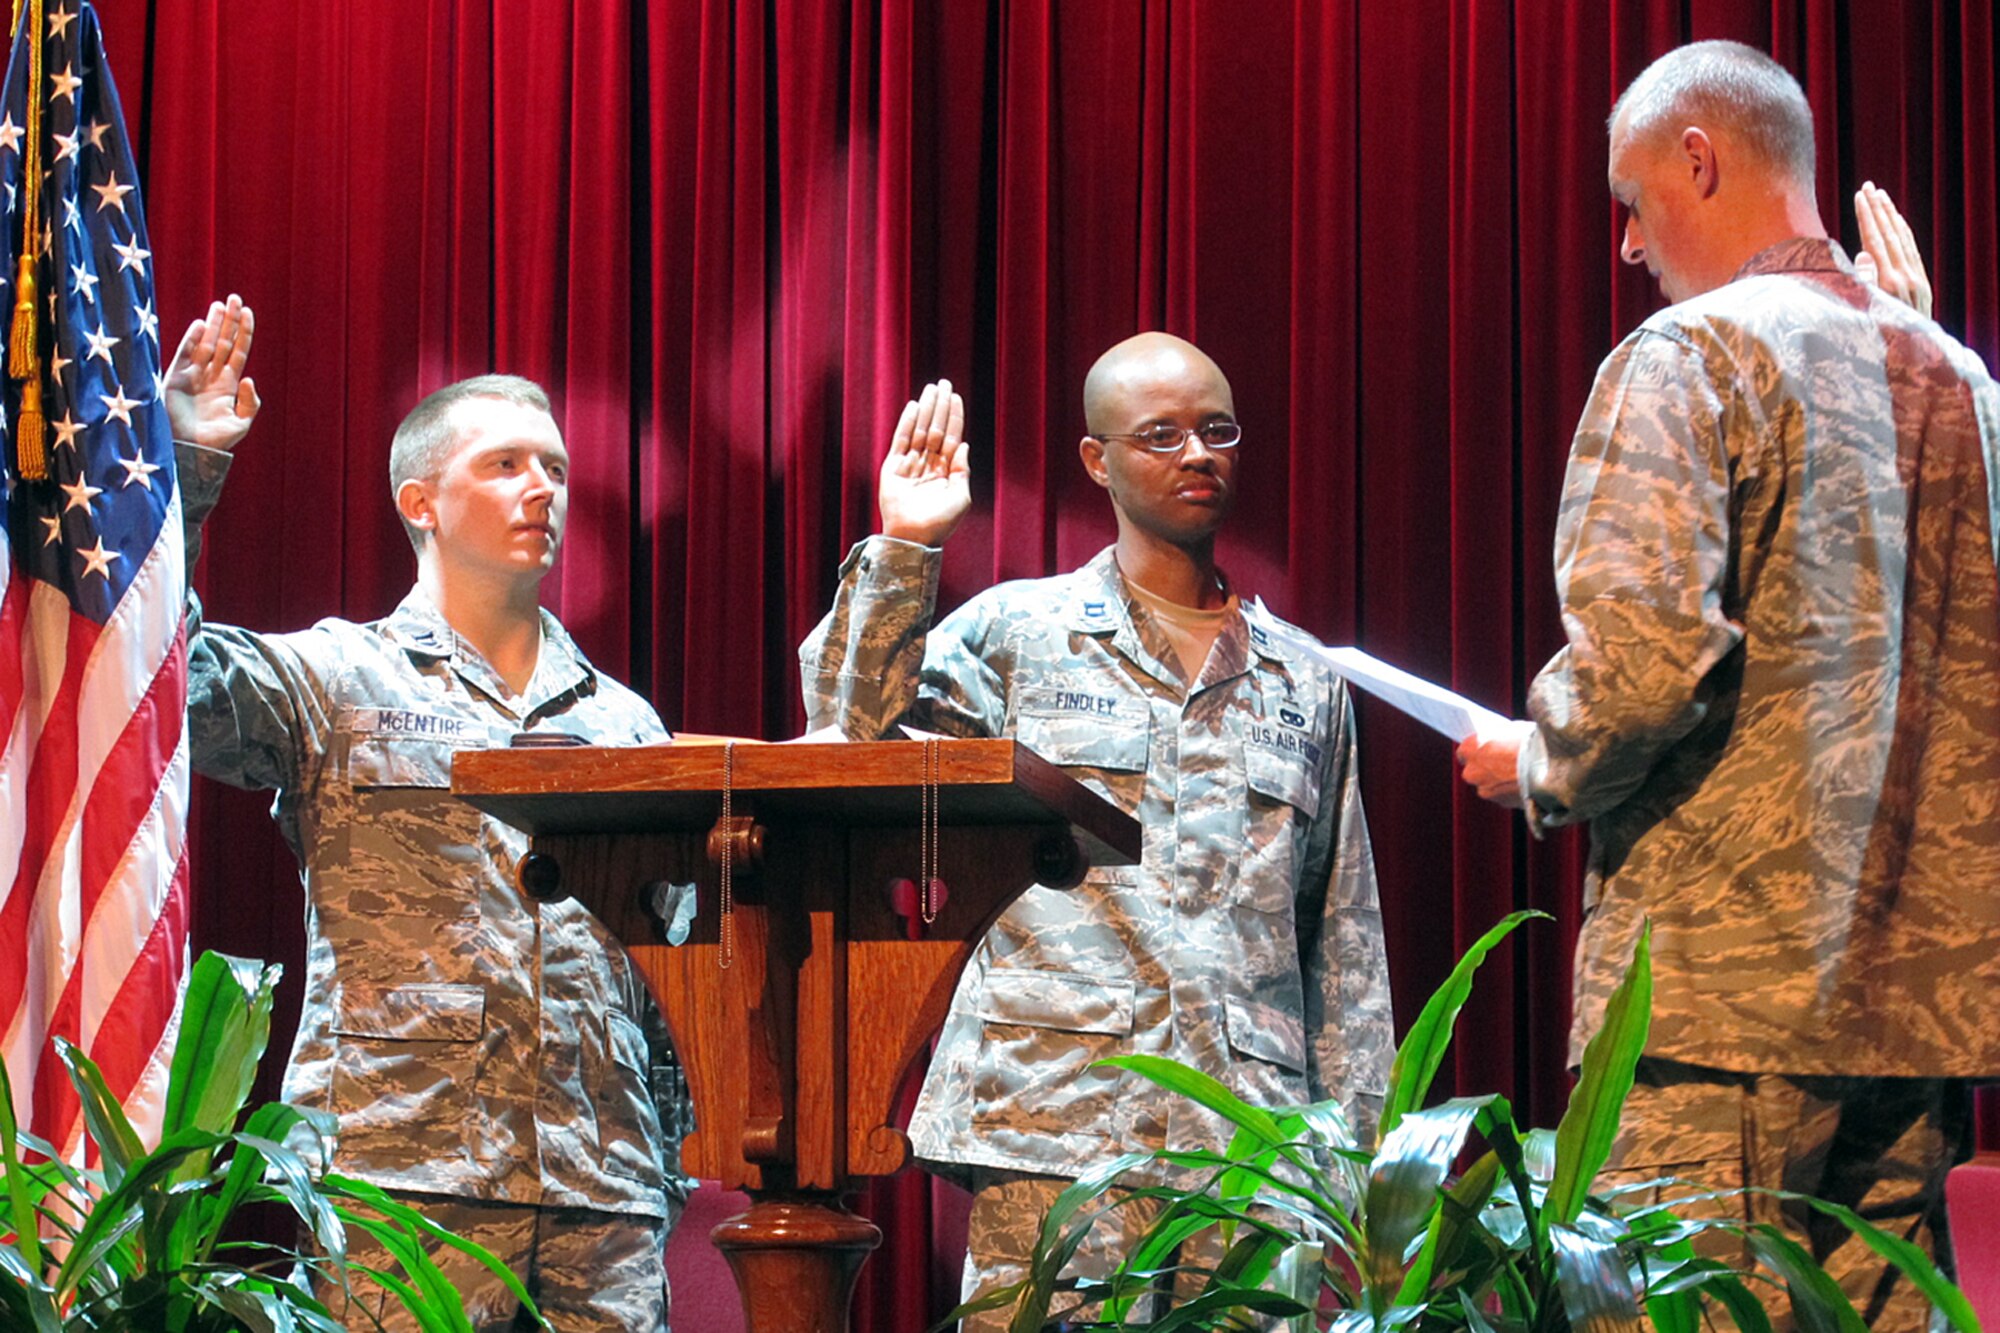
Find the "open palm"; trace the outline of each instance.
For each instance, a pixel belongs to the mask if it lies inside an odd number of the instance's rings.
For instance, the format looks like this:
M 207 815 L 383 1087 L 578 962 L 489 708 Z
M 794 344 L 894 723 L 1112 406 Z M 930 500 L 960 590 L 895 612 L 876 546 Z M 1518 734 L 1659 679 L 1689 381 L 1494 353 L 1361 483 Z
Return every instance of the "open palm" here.
M 932 546 L 942 545 L 970 506 L 968 447 L 963 439 L 964 404 L 947 380 L 926 386 L 918 399 L 905 405 L 878 477 L 878 503 L 884 535 Z
M 233 294 L 225 301 L 213 301 L 205 318 L 192 322 L 182 337 L 166 373 L 164 398 L 174 439 L 221 450 L 230 450 L 246 435 L 261 404 L 252 379 L 243 373 L 254 334 L 254 312 Z

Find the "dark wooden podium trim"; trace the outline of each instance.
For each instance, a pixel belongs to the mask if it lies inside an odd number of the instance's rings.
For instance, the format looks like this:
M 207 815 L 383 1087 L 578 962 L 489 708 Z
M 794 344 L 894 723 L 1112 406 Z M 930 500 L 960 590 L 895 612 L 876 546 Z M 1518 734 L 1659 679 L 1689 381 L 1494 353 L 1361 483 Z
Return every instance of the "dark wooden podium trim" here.
M 616 748 L 499 749 L 461 752 L 453 765 L 453 792 L 478 808 L 534 835 L 584 833 L 642 833 L 706 829 L 719 817 L 724 762 L 722 745 L 705 742 Z M 799 818 L 858 827 L 913 825 L 922 764 L 922 741 L 738 744 L 732 759 L 734 791 L 755 794 L 758 817 L 772 821 Z M 940 749 L 940 823 L 950 825 L 1070 822 L 1092 864 L 1130 864 L 1142 854 L 1139 822 L 1096 797 L 1057 766 L 1012 740 L 972 739 L 946 742 Z

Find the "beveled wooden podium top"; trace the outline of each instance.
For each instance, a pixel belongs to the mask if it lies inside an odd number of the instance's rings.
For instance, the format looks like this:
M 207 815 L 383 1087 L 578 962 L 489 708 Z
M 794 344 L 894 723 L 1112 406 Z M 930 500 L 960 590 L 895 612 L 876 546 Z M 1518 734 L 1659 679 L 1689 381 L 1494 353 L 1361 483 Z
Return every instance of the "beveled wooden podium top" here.
M 452 791 L 478 808 L 534 835 L 707 829 L 718 819 L 725 764 L 724 745 L 706 740 L 631 747 L 575 747 L 462 751 L 454 758 Z M 729 786 L 767 822 L 778 818 L 856 826 L 911 824 L 923 784 L 925 741 L 742 743 L 733 746 Z M 1139 824 L 1031 750 L 1007 739 L 950 739 L 937 742 L 940 824 L 949 825 L 1068 823 L 1093 865 L 1137 862 L 1143 846 Z

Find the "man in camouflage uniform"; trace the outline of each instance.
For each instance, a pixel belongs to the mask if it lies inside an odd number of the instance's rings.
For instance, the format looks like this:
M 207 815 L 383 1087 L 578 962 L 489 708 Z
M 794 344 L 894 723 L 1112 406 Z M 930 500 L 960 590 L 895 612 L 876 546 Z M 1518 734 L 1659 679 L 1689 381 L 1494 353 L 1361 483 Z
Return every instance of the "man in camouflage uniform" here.
M 1592 839 L 1571 1058 L 1595 1030 L 1644 922 L 1651 920 L 1656 985 L 1651 1035 L 1614 1167 L 1822 1195 L 1944 1251 L 1942 1176 L 1966 1142 L 1966 1079 L 2000 1074 L 2000 627 L 1995 514 L 2000 394 L 1979 360 L 1926 318 L 1863 282 L 1822 228 L 1814 203 L 1811 113 L 1795 80 L 1751 48 L 1711 41 L 1663 56 L 1626 90 L 1611 121 L 1609 183 L 1628 212 L 1623 257 L 1649 266 L 1675 304 L 1646 321 L 1605 361 L 1574 441 L 1557 533 L 1556 570 L 1568 643 L 1532 684 L 1529 722 L 1461 747 L 1466 776 L 1488 797 L 1525 806 L 1535 827 L 1589 820 Z M 1836 1222 L 1754 1195 L 1733 1202 L 1739 1216 L 1781 1222 L 1824 1259 L 1877 1329 L 1923 1327 L 1925 1301 Z M 1878 203 L 1863 191 L 1864 238 Z
M 1083 465 L 1112 498 L 1118 542 L 1075 573 L 991 588 L 931 628 L 943 541 L 969 505 L 961 404 L 946 383 L 906 408 L 881 473 L 882 532 L 849 554 L 833 610 L 801 648 L 805 701 L 814 726 L 837 724 L 853 737 L 880 738 L 902 720 L 957 736 L 1013 736 L 1142 821 L 1142 862 L 1093 872 L 1071 893 L 1031 887 L 983 940 L 960 983 L 911 1126 L 916 1154 L 973 1187 L 966 1292 L 1019 1278 L 1044 1210 L 1070 1177 L 1123 1151 L 1223 1146 L 1219 1123 L 1139 1078 L 1088 1066 L 1101 1057 L 1136 1052 L 1175 1057 L 1218 1078 L 1251 1103 L 1273 1105 L 1336 1097 L 1359 1126 L 1373 1126 L 1393 1053 L 1389 993 L 1375 879 L 1357 779 L 1351 708 L 1343 685 L 1297 644 L 1302 632 L 1236 596 L 1214 563 L 1214 538 L 1232 503 L 1238 430 L 1228 383 L 1208 356 L 1175 337 L 1145 333 L 1106 352 L 1087 380 Z M 1114 1267 L 1123 1241 L 1080 1256 L 1086 1272 Z
M 428 396 L 398 429 L 391 465 L 397 507 L 418 553 L 418 584 L 390 617 L 366 625 L 331 618 L 297 634 L 263 635 L 189 618 L 191 741 L 196 769 L 234 785 L 276 789 L 273 814 L 303 866 L 308 944 L 305 1002 L 283 1095 L 338 1117 L 331 1169 L 381 1185 L 501 1257 L 564 1331 L 667 1328 L 663 1243 L 686 1194 L 669 1153 L 682 1128 L 680 1083 L 663 1022 L 623 948 L 577 903 L 534 903 L 513 882 L 526 837 L 449 795 L 452 755 L 525 737 L 570 737 L 598 744 L 644 744 L 667 736 L 652 708 L 595 669 L 535 597 L 560 544 L 566 509 L 566 452 L 542 391 L 525 380 L 489 375 Z M 190 328 L 168 376 L 192 552 L 256 400 L 242 367 L 252 332 L 251 312 L 233 298 Z M 478 1329 L 511 1329 L 518 1302 L 484 1267 L 441 1245 L 432 1253 L 464 1295 Z M 385 1256 L 357 1235 L 351 1254 L 378 1266 Z M 390 1328 L 404 1326 L 399 1304 L 375 1312 Z M 344 1297 L 320 1283 L 338 1313 Z

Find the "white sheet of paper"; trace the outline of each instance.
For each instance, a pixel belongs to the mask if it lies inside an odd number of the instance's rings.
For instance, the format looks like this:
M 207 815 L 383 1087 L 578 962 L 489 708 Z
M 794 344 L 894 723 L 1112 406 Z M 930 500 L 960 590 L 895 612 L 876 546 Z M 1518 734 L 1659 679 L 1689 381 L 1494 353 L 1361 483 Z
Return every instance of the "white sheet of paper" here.
M 1509 719 L 1438 685 L 1390 665 L 1355 647 L 1320 649 L 1320 655 L 1331 669 L 1359 688 L 1365 689 L 1414 719 L 1456 741 L 1507 724 Z

